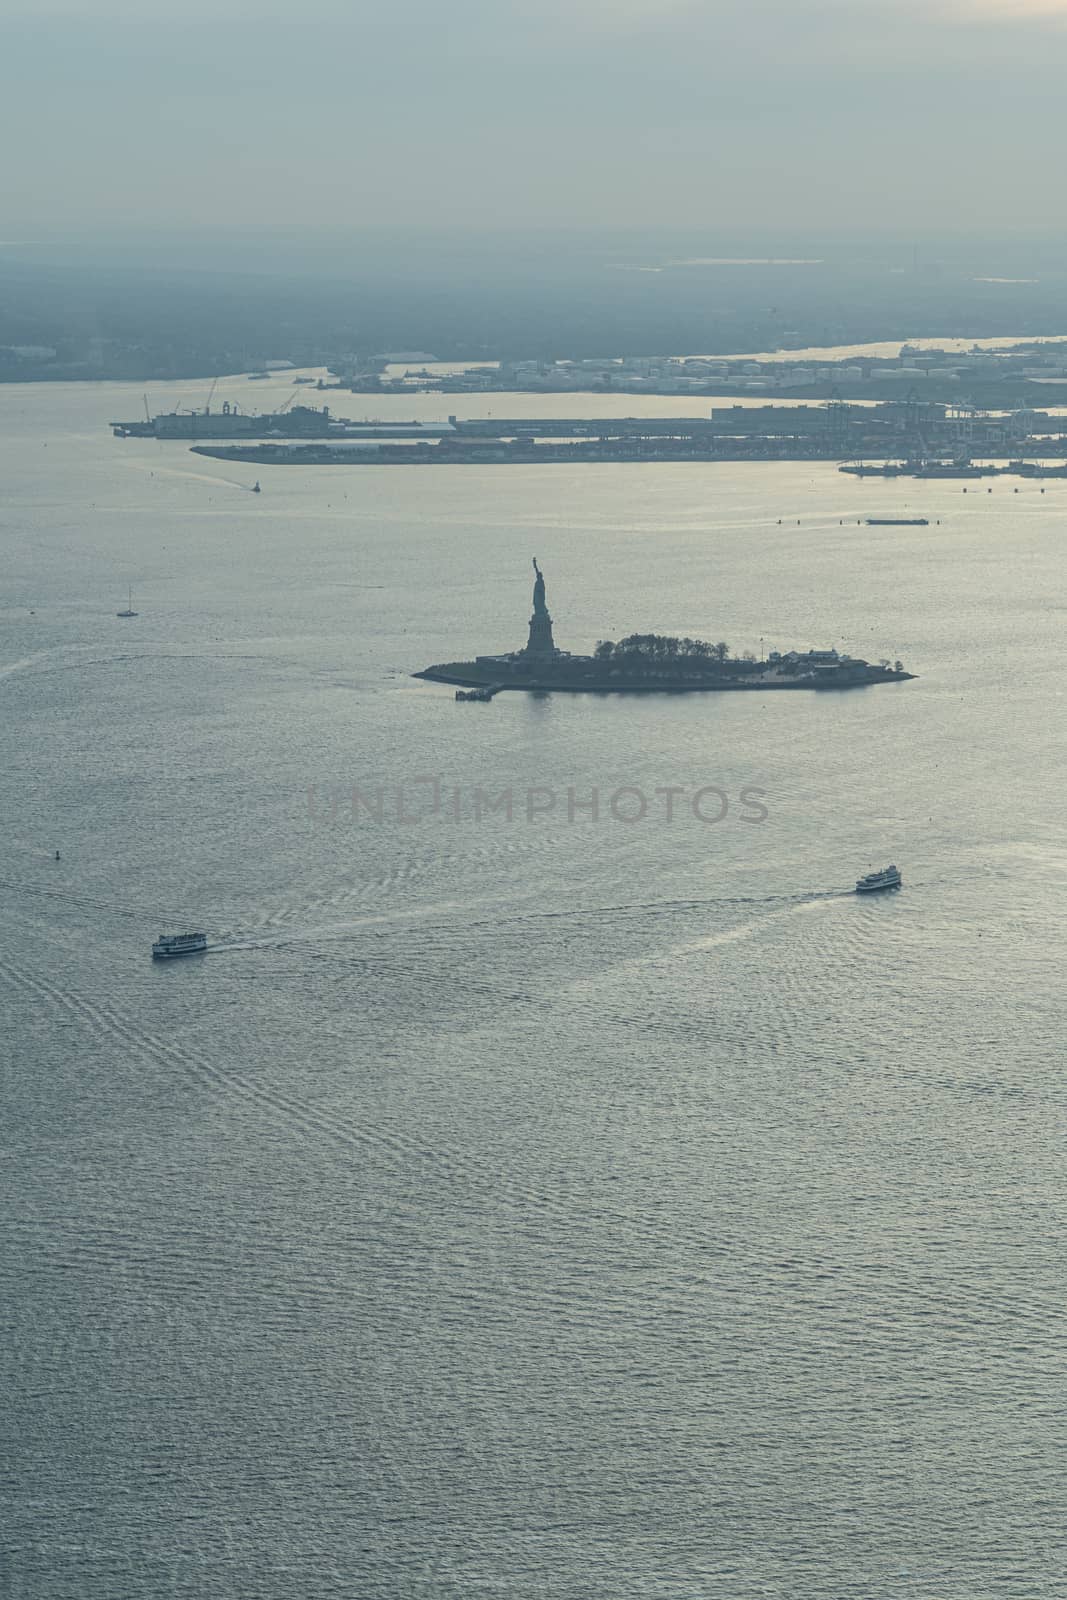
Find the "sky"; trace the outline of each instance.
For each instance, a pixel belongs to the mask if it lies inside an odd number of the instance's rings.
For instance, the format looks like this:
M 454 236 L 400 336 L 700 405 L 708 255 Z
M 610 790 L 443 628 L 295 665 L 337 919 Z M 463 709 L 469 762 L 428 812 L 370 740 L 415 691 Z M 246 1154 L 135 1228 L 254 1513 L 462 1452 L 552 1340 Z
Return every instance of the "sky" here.
M 0 0 L 0 232 L 67 226 L 426 226 L 572 228 L 630 225 L 970 231 L 1057 225 L 1062 87 L 1067 60 L 1067 0 L 537 0 L 168 0 Z

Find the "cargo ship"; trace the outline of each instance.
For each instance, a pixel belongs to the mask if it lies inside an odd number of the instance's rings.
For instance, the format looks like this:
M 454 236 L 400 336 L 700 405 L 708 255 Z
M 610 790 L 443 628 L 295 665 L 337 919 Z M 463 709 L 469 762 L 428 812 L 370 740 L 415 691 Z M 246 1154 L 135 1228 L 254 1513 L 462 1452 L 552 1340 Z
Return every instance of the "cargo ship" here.
M 114 436 L 119 438 L 194 439 L 250 439 L 273 436 L 290 437 L 328 437 L 341 431 L 348 425 L 344 420 L 331 417 L 328 406 L 320 409 L 302 406 L 285 407 L 276 412 L 263 414 L 244 411 L 236 403 L 224 402 L 222 408 L 168 412 L 140 421 L 110 423 Z

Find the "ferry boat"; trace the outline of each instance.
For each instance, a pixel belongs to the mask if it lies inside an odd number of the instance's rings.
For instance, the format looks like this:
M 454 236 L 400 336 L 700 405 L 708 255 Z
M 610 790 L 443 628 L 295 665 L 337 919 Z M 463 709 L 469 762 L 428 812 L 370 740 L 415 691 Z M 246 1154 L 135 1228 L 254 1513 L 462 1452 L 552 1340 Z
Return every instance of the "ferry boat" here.
M 175 935 L 161 935 L 152 947 L 152 959 L 169 959 L 197 953 L 203 953 L 207 948 L 207 935 L 201 932 Z
M 855 888 L 856 894 L 863 894 L 876 892 L 902 886 L 902 879 L 899 869 L 893 864 L 878 871 L 870 873 L 857 881 Z
M 498 691 L 498 686 L 492 685 L 467 690 L 461 689 L 456 691 L 455 700 L 459 702 L 490 702 Z

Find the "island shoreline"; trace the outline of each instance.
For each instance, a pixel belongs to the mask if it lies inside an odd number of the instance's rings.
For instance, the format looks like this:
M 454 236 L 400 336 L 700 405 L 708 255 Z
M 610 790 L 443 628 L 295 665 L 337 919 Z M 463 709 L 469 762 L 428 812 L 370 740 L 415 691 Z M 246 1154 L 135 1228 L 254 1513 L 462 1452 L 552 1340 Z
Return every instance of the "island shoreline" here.
M 871 687 L 881 683 L 913 680 L 918 675 L 903 671 L 878 671 L 877 676 L 830 679 L 791 678 L 784 676 L 761 680 L 719 678 L 709 681 L 690 680 L 677 683 L 659 681 L 599 682 L 562 677 L 511 674 L 505 678 L 473 663 L 456 663 L 430 667 L 411 674 L 413 678 L 465 688 L 487 688 L 495 692 L 520 691 L 602 694 L 672 694 L 717 692 L 812 691 L 821 692 Z

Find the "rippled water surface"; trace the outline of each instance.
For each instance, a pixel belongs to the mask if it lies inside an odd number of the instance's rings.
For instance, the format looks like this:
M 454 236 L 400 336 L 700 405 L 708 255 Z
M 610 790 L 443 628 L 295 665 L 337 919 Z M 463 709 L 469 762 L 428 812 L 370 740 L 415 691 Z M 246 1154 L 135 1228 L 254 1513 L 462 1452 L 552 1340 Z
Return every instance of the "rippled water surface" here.
M 139 414 L 139 391 L 1 387 L 0 606 L 3 1163 L 0 1173 L 0 1587 L 15 1600 L 142 1596 L 442 1600 L 494 1592 L 566 1600 L 1061 1596 L 1064 1591 L 1064 894 L 1067 876 L 1062 757 L 1066 488 L 853 483 L 825 465 L 270 469 L 256 498 L 246 470 L 153 442 L 111 440 L 107 420 Z M 428 662 L 524 642 L 533 553 L 545 568 L 558 643 L 577 650 L 636 629 L 699 635 L 745 648 L 828 645 L 905 659 L 917 681 L 847 694 L 621 698 L 506 696 L 479 707 L 408 675 Z M 187 925 L 209 930 L 207 957 L 153 967 L 151 939 Z M 903 893 L 863 900 L 846 893 L 857 874 L 891 859 L 903 867 Z M 866 529 L 856 518 L 897 512 L 931 517 L 929 528 Z M 263 405 L 282 393 L 228 379 L 222 393 Z M 390 401 L 406 415 L 436 415 L 457 401 Z M 764 822 L 740 804 L 742 789 L 763 790 Z

